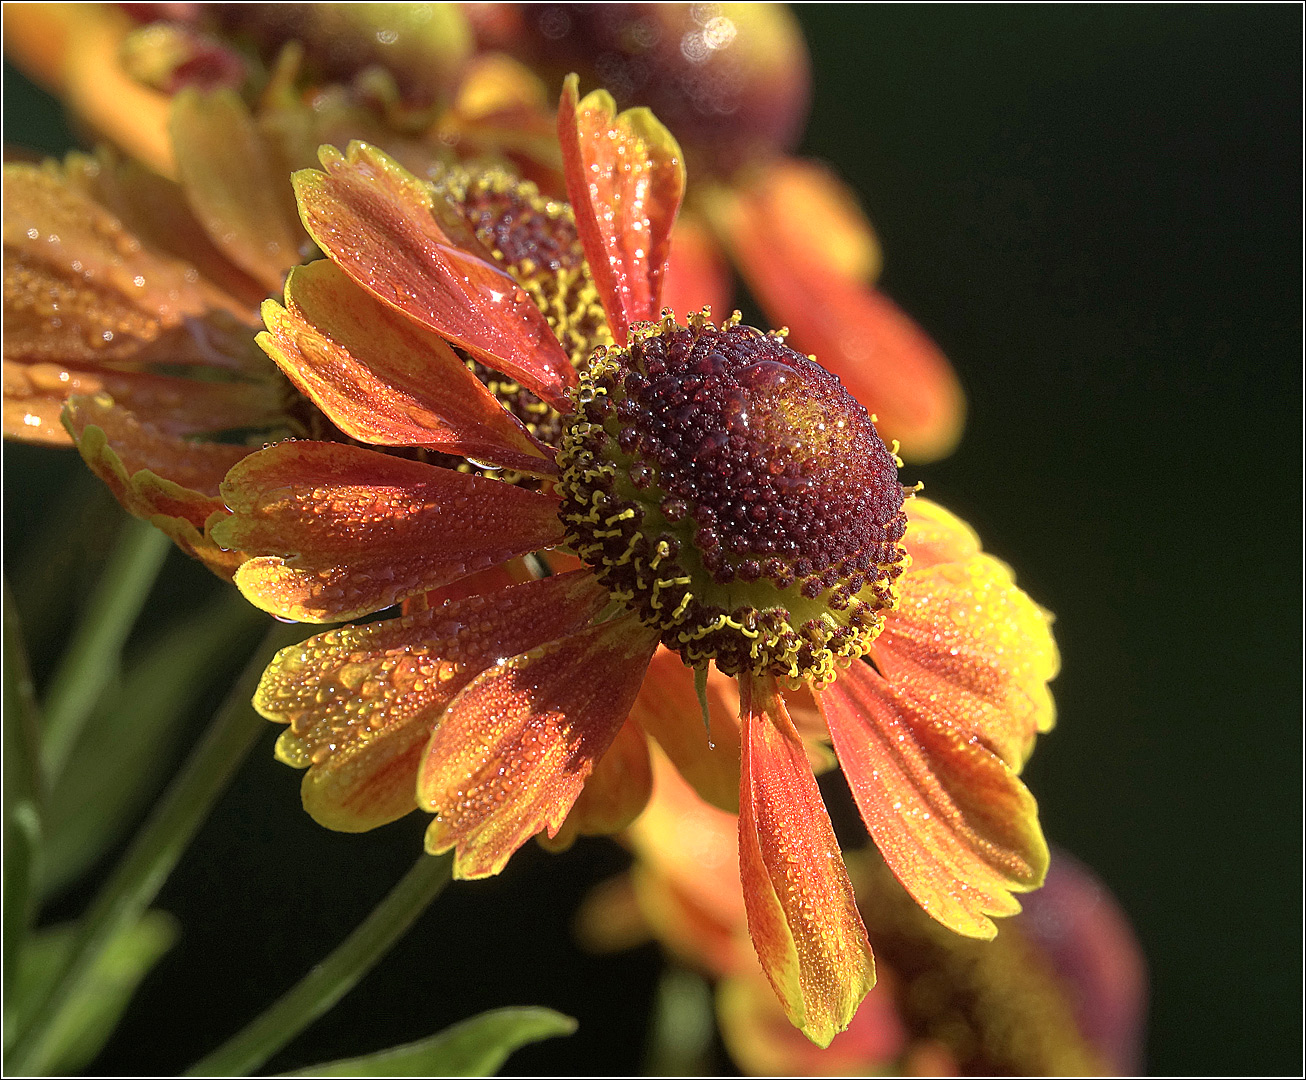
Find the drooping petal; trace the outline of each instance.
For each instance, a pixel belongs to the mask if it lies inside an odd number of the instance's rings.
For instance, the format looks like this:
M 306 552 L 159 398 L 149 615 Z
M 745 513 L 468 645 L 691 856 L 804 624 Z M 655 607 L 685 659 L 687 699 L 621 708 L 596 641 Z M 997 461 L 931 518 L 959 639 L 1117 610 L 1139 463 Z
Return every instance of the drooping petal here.
M 567 388 L 575 383 L 575 372 L 542 313 L 515 281 L 486 258 L 463 249 L 466 237 L 451 238 L 434 211 L 432 189 L 379 150 L 362 143 L 351 143 L 346 154 L 325 146 L 320 153 L 325 173 L 307 169 L 295 174 L 293 180 L 303 222 L 315 241 L 349 276 L 384 303 L 467 350 L 489 366 L 514 377 L 555 407 L 568 412 Z
M 651 795 L 653 779 L 647 738 L 637 724 L 628 720 L 622 726 L 612 744 L 598 761 L 570 812 L 554 836 L 539 836 L 539 843 L 549 851 L 562 851 L 570 847 L 578 836 L 602 836 L 616 834 L 631 824 L 645 808 Z
M 924 713 L 932 712 L 961 734 L 975 737 L 1019 773 L 1033 748 L 1036 735 L 1052 728 L 1056 711 L 1047 684 L 1057 674 L 1059 659 L 1048 616 L 1015 584 L 1009 567 L 977 550 L 966 552 L 967 527 L 940 507 L 918 498 L 907 501 L 909 523 L 904 542 L 914 561 L 899 582 L 899 607 L 886 615 L 884 630 L 870 651 L 875 666 L 893 688 L 895 696 Z M 953 560 L 928 563 L 929 558 L 943 553 L 948 533 L 952 538 Z M 913 536 L 919 522 L 923 536 L 919 546 Z M 925 556 L 916 562 L 917 550 Z
M 799 736 L 788 716 L 773 679 L 741 676 L 742 757 L 739 832 L 740 872 L 750 932 L 763 968 L 791 1022 L 819 1046 L 827 1046 L 836 1033 L 846 1028 L 875 979 L 871 950 L 836 839 Z
M 671 243 L 672 228 L 686 187 L 682 152 L 672 136 L 647 108 L 633 108 L 618 115 L 611 95 L 605 90 L 594 91 L 578 102 L 578 77 L 568 76 L 559 105 L 558 131 L 568 192 L 585 252 L 616 342 L 624 346 L 632 323 L 656 319 L 660 309 L 663 277 Z
M 1048 852 L 1037 818 L 1037 804 L 1013 771 L 976 736 L 954 727 L 945 713 L 901 694 L 867 663 L 855 662 L 818 695 L 842 767 L 867 828 L 894 874 L 923 908 L 951 930 L 973 937 L 990 938 L 997 933 L 989 915 L 1007 916 L 1021 910 L 1012 893 L 1037 888 L 1047 870 Z
M 964 395 L 948 360 L 926 334 L 884 294 L 847 271 L 872 260 L 853 251 L 805 240 L 805 230 L 793 228 L 794 210 L 778 201 L 788 186 L 769 184 L 765 172 L 758 186 L 737 195 L 719 191 L 709 202 L 715 226 L 724 234 L 751 292 L 774 323 L 789 326 L 791 347 L 816 356 L 878 419 L 878 427 L 886 439 L 900 439 L 903 453 L 920 462 L 949 454 L 960 436 L 964 417 Z M 826 219 L 844 216 L 827 208 L 821 216 Z
M 477 476 L 464 474 L 346 444 L 288 440 L 246 457 L 229 473 L 220 490 L 234 516 L 223 522 L 215 536 L 224 545 L 262 556 L 244 564 L 235 580 L 251 602 L 281 617 L 316 623 L 356 618 L 513 557 L 557 543 L 562 537 L 555 498 Z
M 704 726 L 693 669 L 687 667 L 677 654 L 663 647 L 658 649 L 649 667 L 649 672 L 631 713 L 645 731 L 655 739 L 679 771 L 705 801 L 730 813 L 738 813 L 740 744 L 739 740 L 737 683 L 711 668 L 706 689 L 709 707 L 710 729 Z
M 181 185 L 147 168 L 138 161 L 126 159 L 102 145 L 92 154 L 69 153 L 63 164 L 68 184 L 110 211 L 146 247 L 191 263 L 205 279 L 239 302 L 243 317 L 255 320 L 258 306 L 269 290 L 233 263 L 211 238 L 197 218 Z
M 416 808 L 415 785 L 421 753 L 446 706 L 473 678 L 504 654 L 515 654 L 578 630 L 599 612 L 608 595 L 589 573 L 579 571 L 470 596 L 412 616 L 331 631 L 279 652 L 265 672 L 254 698 L 255 708 L 267 719 L 290 725 L 277 742 L 277 757 L 294 767 L 308 767 L 301 790 L 305 808 L 318 823 L 339 831 L 359 832 L 387 823 Z
M 149 417 L 153 427 L 161 433 L 177 436 L 272 424 L 283 415 L 281 394 L 270 384 L 197 380 L 138 372 L 70 367 L 55 363 L 6 361 L 3 368 L 5 436 L 54 445 L 68 445 L 69 439 L 60 424 L 60 412 L 69 397 L 107 394 L 123 407 L 142 417 Z
M 119 359 L 157 337 L 161 330 L 224 305 L 240 310 L 181 260 L 148 250 L 114 215 L 72 184 L 61 165 L 50 163 L 40 166 L 19 163 L 4 165 L 4 257 L 6 340 L 10 333 L 10 320 L 30 317 L 47 326 L 47 339 L 65 340 L 78 349 L 77 357 L 103 362 Z M 6 355 L 14 355 L 7 340 Z
M 182 441 L 141 424 L 132 414 L 104 396 L 71 398 L 63 414 L 69 435 L 91 470 L 107 484 L 121 504 L 131 513 L 154 524 L 188 554 L 201 560 L 218 575 L 229 579 L 246 556 L 241 551 L 225 551 L 212 540 L 210 527 L 228 513 L 216 492 L 226 471 L 250 451 L 245 447 L 208 442 Z
M 260 282 L 270 292 L 281 289 L 285 272 L 305 258 L 305 234 L 299 223 L 288 184 L 286 162 L 273 152 L 260 135 L 249 112 L 235 91 L 225 90 L 206 95 L 189 88 L 173 98 L 169 122 L 177 168 L 193 210 L 212 240 L 236 265 Z
M 433 735 L 422 760 L 417 787 L 419 806 L 436 814 L 426 835 L 426 849 L 434 855 L 456 847 L 454 877 L 477 878 L 498 874 L 514 851 L 542 829 L 555 836 L 599 758 L 607 751 L 630 710 L 658 639 L 631 616 L 592 627 L 502 662 L 482 673 L 454 702 Z
M 365 442 L 393 446 L 422 446 L 539 474 L 554 471 L 543 447 L 507 412 L 441 338 L 375 300 L 328 259 L 293 268 L 285 288 L 286 309 L 270 300 L 262 306 L 266 331 L 258 336 L 259 343 L 302 393 L 314 401 L 345 434 Z
M 662 306 L 671 308 L 682 323 L 690 313 L 709 306 L 718 322 L 730 313 L 734 281 L 712 235 L 700 221 L 686 213 L 677 220 L 673 233 L 670 252 L 663 283 Z

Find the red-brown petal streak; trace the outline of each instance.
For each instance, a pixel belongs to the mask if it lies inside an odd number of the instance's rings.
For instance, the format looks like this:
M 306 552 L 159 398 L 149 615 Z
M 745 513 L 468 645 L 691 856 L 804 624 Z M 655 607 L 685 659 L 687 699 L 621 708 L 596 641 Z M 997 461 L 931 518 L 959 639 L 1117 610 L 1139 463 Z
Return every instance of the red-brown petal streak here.
M 868 830 L 892 871 L 921 906 L 944 925 L 967 936 L 991 938 L 997 929 L 987 915 L 1011 915 L 1021 910 L 1012 893 L 1037 888 L 1046 872 L 1049 854 L 1038 823 L 1035 800 L 1009 767 L 974 735 L 967 735 L 899 693 L 866 663 L 855 662 L 817 696 L 841 765 Z
M 559 105 L 558 128 L 567 187 L 584 251 L 617 344 L 625 346 L 631 324 L 657 318 L 673 226 L 685 188 L 685 171 L 681 150 L 673 137 L 647 108 L 634 108 L 617 115 L 614 101 L 606 90 L 594 91 L 578 102 L 578 78 L 573 75 L 567 78 Z
M 463 598 L 408 617 L 330 631 L 280 652 L 265 672 L 254 698 L 255 708 L 267 719 L 290 725 L 278 741 L 278 757 L 289 764 L 309 768 L 301 787 L 305 808 L 321 825 L 343 831 L 367 831 L 415 809 L 415 782 L 422 751 L 443 710 L 468 683 L 504 653 L 515 654 L 578 630 L 598 613 L 608 594 L 587 571 L 575 571 Z
M 474 354 L 487 365 L 518 380 L 557 409 L 570 411 L 566 389 L 575 383 L 575 371 L 540 310 L 510 276 L 479 255 L 460 248 L 436 219 L 432 190 L 383 153 L 366 144 L 352 142 L 346 154 L 325 146 L 320 154 L 326 173 L 306 169 L 293 175 L 302 220 L 315 241 L 350 277 L 386 304 Z
M 285 288 L 286 308 L 268 300 L 262 308 L 267 331 L 259 335 L 259 344 L 303 393 L 316 403 L 345 434 L 368 443 L 396 446 L 418 445 L 539 474 L 555 472 L 546 450 L 496 400 L 443 339 L 382 304 L 358 286 L 330 260 L 321 260 L 293 269 Z
M 749 928 L 763 968 L 793 1024 L 821 1047 L 847 1026 L 863 997 L 874 983 L 874 962 L 842 857 L 801 740 L 788 715 L 773 678 L 741 677 L 742 761 L 739 828 L 740 868 Z
M 431 738 L 418 778 L 418 804 L 436 815 L 427 832 L 426 849 L 434 854 L 456 848 L 455 877 L 476 878 L 498 874 L 514 851 L 542 829 L 555 836 L 599 758 L 607 751 L 629 712 L 658 639 L 631 616 L 584 630 L 504 661 L 484 672 L 458 696 Z
M 527 552 L 557 544 L 563 536 L 555 498 L 495 481 L 340 443 L 287 441 L 248 456 L 229 473 L 220 490 L 233 515 L 214 534 L 221 544 L 260 555 L 242 567 L 236 583 L 253 603 L 284 618 L 321 622 L 356 618 Z

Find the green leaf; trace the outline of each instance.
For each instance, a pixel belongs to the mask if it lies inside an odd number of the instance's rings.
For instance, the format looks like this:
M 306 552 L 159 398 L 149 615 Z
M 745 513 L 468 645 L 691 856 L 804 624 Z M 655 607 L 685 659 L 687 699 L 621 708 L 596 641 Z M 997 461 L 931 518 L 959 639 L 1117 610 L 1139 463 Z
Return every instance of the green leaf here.
M 178 938 L 177 921 L 166 912 L 150 911 L 115 935 L 63 1011 L 37 1059 L 30 1063 L 28 1071 L 40 1075 L 71 1073 L 82 1068 L 93 1059 L 111 1035 L 142 979 Z M 14 1007 L 15 1023 L 6 1027 L 6 1035 L 22 1030 L 73 945 L 75 924 L 63 924 L 33 933 L 19 963 Z
M 512 1052 L 525 1045 L 550 1038 L 572 1034 L 579 1026 L 573 1018 L 543 1007 L 508 1007 L 483 1013 L 452 1026 L 429 1038 L 363 1056 L 327 1063 L 282 1075 L 295 1076 L 486 1076 L 495 1074 Z
M 103 696 L 82 734 L 49 800 L 43 873 L 43 889 L 48 896 L 75 879 L 124 834 L 176 764 L 179 743 L 189 717 L 226 657 L 248 653 L 266 623 L 266 617 L 230 588 L 223 588 L 197 612 L 172 623 L 137 656 L 118 685 Z

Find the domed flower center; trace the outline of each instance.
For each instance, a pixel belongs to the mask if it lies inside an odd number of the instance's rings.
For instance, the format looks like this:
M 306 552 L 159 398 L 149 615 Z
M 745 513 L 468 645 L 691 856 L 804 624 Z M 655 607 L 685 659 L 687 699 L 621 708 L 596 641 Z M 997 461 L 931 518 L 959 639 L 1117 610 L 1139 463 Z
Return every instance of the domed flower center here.
M 880 630 L 883 610 L 893 607 L 906 521 L 895 458 L 879 438 L 865 409 L 821 366 L 784 345 L 782 338 L 729 321 L 719 328 L 693 315 L 687 328 L 670 319 L 638 328 L 628 350 L 609 348 L 596 355 L 577 392 L 578 407 L 561 442 L 563 516 L 571 544 L 612 592 L 693 666 L 713 660 L 726 675 L 745 671 L 823 682 L 833 677 L 835 658 L 861 656 Z

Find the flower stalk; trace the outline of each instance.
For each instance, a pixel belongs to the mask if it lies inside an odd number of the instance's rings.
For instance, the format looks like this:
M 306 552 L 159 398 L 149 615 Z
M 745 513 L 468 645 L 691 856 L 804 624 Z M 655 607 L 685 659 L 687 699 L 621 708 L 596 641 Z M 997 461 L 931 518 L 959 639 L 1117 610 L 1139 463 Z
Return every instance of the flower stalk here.
M 232 1038 L 187 1070 L 187 1076 L 224 1076 L 249 1075 L 343 997 L 383 957 L 451 880 L 452 856 L 433 857 L 424 854 L 344 942 L 277 1001 Z
M 168 537 L 148 522 L 132 518 L 125 523 L 81 621 L 51 681 L 43 708 L 42 763 L 47 782 L 51 787 L 61 773 L 99 697 L 115 671 L 122 648 L 146 600 L 171 545 Z
M 33 1064 L 44 1059 L 61 1014 L 94 965 L 96 959 L 119 931 L 144 913 L 240 764 L 266 727 L 249 702 L 262 671 L 277 650 L 292 643 L 300 634 L 298 627 L 274 624 L 230 691 L 199 744 L 154 809 L 125 856 L 81 920 L 74 943 L 46 995 L 33 1012 L 28 1028 L 19 1035 L 4 1065 L 14 1074 L 30 1073 Z

